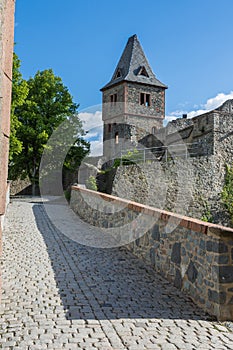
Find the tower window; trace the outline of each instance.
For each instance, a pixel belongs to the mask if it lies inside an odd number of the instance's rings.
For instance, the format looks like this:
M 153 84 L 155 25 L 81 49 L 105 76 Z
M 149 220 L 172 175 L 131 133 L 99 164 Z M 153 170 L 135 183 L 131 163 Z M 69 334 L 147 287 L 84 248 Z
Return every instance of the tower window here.
M 152 134 L 154 135 L 156 132 L 157 127 L 156 129 L 156 127 L 152 127 Z
M 111 95 L 110 96 L 110 100 L 111 104 L 115 104 L 117 101 L 117 94 L 116 93 Z
M 118 69 L 115 75 L 115 78 L 120 78 L 122 76 L 121 71 L 121 69 Z
M 138 74 L 139 75 L 146 76 L 144 77 L 149 77 L 149 76 L 145 67 L 146 66 L 141 66 L 139 71 Z
M 147 107 L 151 105 L 151 98 L 150 94 L 144 93 L 140 93 L 140 105 L 142 105 L 147 106 Z
M 117 131 L 115 134 L 115 144 L 118 144 L 119 142 L 119 135 Z

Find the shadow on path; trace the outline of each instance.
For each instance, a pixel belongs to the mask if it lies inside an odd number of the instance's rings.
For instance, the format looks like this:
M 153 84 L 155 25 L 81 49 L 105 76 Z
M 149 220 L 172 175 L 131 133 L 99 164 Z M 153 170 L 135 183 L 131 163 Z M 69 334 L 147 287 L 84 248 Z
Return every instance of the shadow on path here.
M 107 249 L 95 248 L 82 245 L 70 239 L 57 230 L 48 217 L 42 204 L 34 204 L 33 210 L 38 228 L 44 239 L 54 272 L 55 278 L 66 314 L 67 319 L 96 319 L 100 320 L 109 319 L 180 319 L 211 320 L 212 318 L 204 313 L 177 289 L 159 275 L 151 268 L 147 266 L 123 247 Z

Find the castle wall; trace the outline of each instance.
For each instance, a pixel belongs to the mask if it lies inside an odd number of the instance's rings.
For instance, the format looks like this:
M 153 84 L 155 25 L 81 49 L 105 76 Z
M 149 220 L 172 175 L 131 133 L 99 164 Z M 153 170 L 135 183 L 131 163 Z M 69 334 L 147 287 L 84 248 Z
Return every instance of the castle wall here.
M 223 204 L 221 196 L 225 182 L 226 164 L 233 165 L 233 100 L 225 102 L 222 106 L 215 110 L 192 119 L 178 119 L 168 124 L 168 126 L 160 130 L 154 135 L 146 136 L 143 140 L 144 147 L 158 147 L 158 144 L 166 145 L 168 150 L 168 160 L 166 163 L 164 155 L 162 161 L 154 161 L 151 163 L 140 163 L 134 166 L 126 166 L 118 168 L 113 185 L 113 194 L 123 198 L 133 200 L 159 208 L 168 210 L 200 219 L 204 218 L 208 220 L 228 226 L 232 224 Z M 179 157 L 174 157 L 179 150 L 178 144 L 183 144 L 182 149 L 187 147 L 188 153 L 188 159 Z M 169 150 L 175 152 L 170 154 L 172 159 L 169 160 Z M 153 149 L 152 158 L 157 154 Z M 166 192 L 161 194 L 164 187 Z M 176 198 L 179 194 L 179 200 Z
M 0 6 L 0 158 L 1 162 L 0 171 L 0 225 L 2 220 L 1 216 L 5 213 L 7 192 L 9 192 L 7 183 L 8 163 L 9 137 L 10 133 L 10 118 L 11 96 L 11 91 L 12 63 L 14 24 L 14 7 L 15 3 L 14 0 L 2 0 Z M 1 235 L 1 224 L 0 226 L 0 237 Z
M 228 320 L 233 320 L 233 293 L 232 289 L 233 279 L 233 247 L 232 236 L 233 230 L 183 216 L 178 215 L 119 198 L 73 186 L 71 198 L 71 207 L 82 219 L 95 227 L 101 228 L 104 234 L 109 234 L 118 246 L 128 243 L 126 247 L 146 263 L 152 264 L 153 268 L 178 288 L 191 297 L 194 302 L 205 311 L 217 317 L 219 321 Z
M 224 179 L 225 169 L 221 172 L 214 156 L 203 156 L 187 159 L 179 158 L 167 162 L 156 161 L 125 166 L 118 167 L 114 180 L 112 194 L 121 198 L 135 201 L 146 205 L 150 205 L 157 208 L 171 211 L 175 213 L 185 215 L 199 219 L 208 219 L 215 223 L 226 225 L 230 225 L 229 218 L 221 201 L 221 194 L 224 184 Z

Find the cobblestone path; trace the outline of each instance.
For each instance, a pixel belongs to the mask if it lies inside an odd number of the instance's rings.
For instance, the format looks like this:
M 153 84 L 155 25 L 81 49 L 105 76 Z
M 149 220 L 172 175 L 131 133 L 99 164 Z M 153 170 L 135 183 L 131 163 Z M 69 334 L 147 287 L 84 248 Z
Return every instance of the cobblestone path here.
M 184 350 L 209 349 L 233 349 L 233 333 L 203 313 L 178 291 L 148 267 L 144 266 L 140 261 L 123 248 L 102 249 L 83 246 L 71 240 L 55 229 L 47 217 L 42 204 L 34 202 L 16 200 L 9 205 L 3 238 L 2 277 L 2 299 L 0 311 L 0 348 L 17 350 L 42 349 L 91 349 L 107 350 L 180 349 Z

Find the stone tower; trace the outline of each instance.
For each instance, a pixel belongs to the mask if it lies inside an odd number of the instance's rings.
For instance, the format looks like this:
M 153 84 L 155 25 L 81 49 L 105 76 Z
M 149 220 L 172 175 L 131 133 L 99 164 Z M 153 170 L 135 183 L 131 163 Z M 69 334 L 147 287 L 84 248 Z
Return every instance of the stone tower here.
M 155 76 L 149 64 L 138 39 L 136 34 L 129 38 L 125 48 L 112 77 L 109 83 L 101 89 L 103 95 L 102 98 L 103 106 L 102 117 L 104 124 L 104 133 L 103 137 L 104 145 L 103 151 L 104 155 L 107 159 L 112 159 L 120 154 L 122 149 L 128 149 L 137 146 L 140 139 L 149 134 L 153 134 L 158 128 L 162 127 L 165 114 L 165 90 L 167 86 L 160 82 Z

